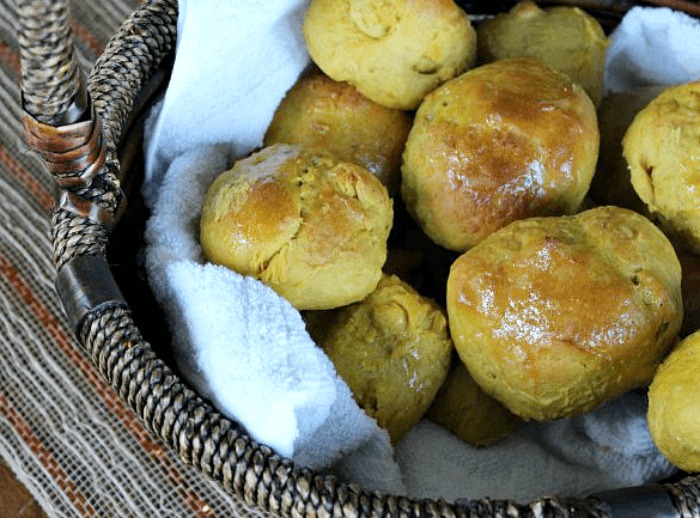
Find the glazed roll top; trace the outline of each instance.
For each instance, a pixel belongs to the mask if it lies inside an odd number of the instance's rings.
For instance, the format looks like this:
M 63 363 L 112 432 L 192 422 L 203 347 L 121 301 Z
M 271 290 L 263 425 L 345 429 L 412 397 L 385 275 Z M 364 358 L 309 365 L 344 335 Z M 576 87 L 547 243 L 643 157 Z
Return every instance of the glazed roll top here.
M 452 264 L 447 287 L 447 309 L 452 337 L 460 357 L 477 383 L 514 413 L 526 419 L 549 420 L 588 411 L 628 390 L 648 383 L 678 334 L 683 316 L 680 286 L 680 265 L 670 242 L 648 219 L 632 211 L 615 207 L 601 207 L 572 216 L 533 218 L 513 223 L 462 255 Z
M 588 190 L 595 170 L 599 146 L 599 134 L 595 107 L 583 90 L 564 75 L 535 58 L 513 58 L 478 67 L 446 83 L 427 96 L 418 110 L 406 144 L 402 169 L 402 196 L 408 209 L 433 241 L 450 250 L 464 251 L 512 221 L 535 216 L 573 213 L 579 208 Z
M 393 218 L 393 206 L 386 189 L 376 177 L 360 166 L 342 161 L 324 151 L 279 144 L 264 149 L 236 163 L 233 168 L 219 176 L 209 188 L 203 205 L 200 227 L 200 242 L 208 261 L 226 266 L 239 273 L 256 277 L 286 298 L 298 309 L 326 309 L 357 302 L 373 291 L 380 279 L 387 252 L 387 241 Z

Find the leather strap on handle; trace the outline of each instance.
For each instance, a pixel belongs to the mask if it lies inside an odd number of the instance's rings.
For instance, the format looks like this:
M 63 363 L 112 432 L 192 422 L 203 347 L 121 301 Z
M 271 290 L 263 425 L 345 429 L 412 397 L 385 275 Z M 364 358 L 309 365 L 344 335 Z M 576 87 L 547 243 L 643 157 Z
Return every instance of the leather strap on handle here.
M 89 187 L 95 177 L 105 161 L 105 150 L 102 144 L 102 137 L 100 125 L 94 114 L 87 120 L 61 126 L 55 126 L 41 122 L 25 111 L 23 121 L 26 139 L 29 145 L 42 156 L 49 171 L 55 178 L 60 187 L 70 189 Z
M 112 230 L 123 210 L 125 199 L 117 182 L 104 180 L 108 175 L 105 141 L 101 124 L 89 95 L 85 80 L 78 66 L 75 54 L 68 0 L 16 0 L 18 17 L 17 33 L 21 66 L 21 83 L 24 131 L 27 143 L 43 160 L 46 168 L 53 176 L 61 190 L 55 208 L 54 218 L 69 221 L 71 228 L 92 228 L 94 234 L 106 234 Z M 77 330 L 87 312 L 106 307 L 127 306 L 105 261 L 103 246 L 87 247 L 57 266 L 56 288 L 69 318 Z
M 82 195 L 105 170 L 105 147 L 100 123 L 90 100 L 84 79 L 78 66 L 75 54 L 69 6 L 67 0 L 17 0 L 18 25 L 17 33 L 20 50 L 22 99 L 24 112 L 23 123 L 27 142 L 44 160 L 45 165 L 63 191 L 59 198 L 59 210 L 65 210 L 109 228 L 114 226 L 119 210 L 111 211 L 99 206 L 94 198 L 86 198 Z

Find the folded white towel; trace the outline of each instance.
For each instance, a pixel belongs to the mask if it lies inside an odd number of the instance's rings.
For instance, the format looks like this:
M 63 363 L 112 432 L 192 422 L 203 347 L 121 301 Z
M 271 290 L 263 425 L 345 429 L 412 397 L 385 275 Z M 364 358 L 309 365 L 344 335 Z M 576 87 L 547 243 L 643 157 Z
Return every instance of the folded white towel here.
M 635 6 L 631 9 L 612 33 L 606 57 L 606 68 L 604 78 L 604 94 L 626 91 L 639 87 L 654 85 L 671 85 L 694 81 L 700 79 L 700 20 L 672 9 Z
M 244 425 L 252 437 L 302 465 L 312 468 L 327 468 L 353 449 L 375 460 L 384 459 L 381 470 L 370 471 L 366 483 L 373 489 L 392 492 L 404 491 L 397 465 L 385 461 L 392 456 L 389 436 L 355 404 L 348 386 L 337 376 L 331 362 L 310 338 L 298 311 L 266 286 L 249 277 L 243 277 L 224 267 L 206 264 L 198 240 L 198 218 L 206 190 L 215 177 L 230 166 L 232 150 L 223 145 L 202 147 L 184 152 L 173 160 L 151 206 L 153 214 L 147 223 L 146 236 L 147 244 L 146 263 L 153 292 L 165 310 L 173 336 L 173 345 L 178 368 L 193 387 L 223 413 Z M 370 441 L 374 449 L 365 453 L 363 446 Z
M 588 414 L 547 423 L 533 423 L 505 440 L 485 448 L 477 448 L 465 444 L 443 428 L 427 420 L 419 423 L 397 447 L 397 454 L 408 493 L 417 497 L 443 498 L 449 501 L 464 498 L 503 498 L 524 502 L 546 495 L 565 497 L 584 497 L 595 492 L 639 485 L 673 475 L 676 470 L 657 450 L 650 436 L 646 419 L 646 397 L 633 391 Z
M 215 176 L 262 143 L 262 137 L 279 100 L 309 62 L 300 29 L 307 0 L 238 0 L 234 2 L 180 0 L 177 55 L 165 100 L 153 110 L 146 143 L 147 165 L 144 198 L 154 213 L 147 223 L 147 265 L 152 289 L 168 313 L 179 367 L 192 385 L 226 414 L 243 424 L 252 436 L 301 464 L 312 468 L 327 467 L 341 477 L 384 492 L 448 499 L 489 496 L 526 500 L 546 493 L 569 496 L 639 484 L 665 476 L 674 470 L 650 442 L 643 404 L 633 393 L 584 417 L 530 426 L 517 435 L 488 449 L 474 449 L 430 422 L 424 421 L 393 451 L 386 434 L 359 410 L 346 386 L 337 376 L 329 361 L 307 335 L 298 311 L 262 284 L 219 267 L 205 264 L 198 242 L 197 224 L 204 192 Z M 696 27 L 683 16 L 666 10 L 633 9 L 614 36 L 605 88 L 660 81 L 644 65 L 654 67 L 640 42 L 668 37 L 676 23 L 683 27 L 687 38 L 675 55 L 675 78 L 697 75 L 700 46 L 687 43 L 696 41 Z M 634 39 L 624 35 L 630 26 L 642 32 Z M 653 24 L 664 17 L 666 32 Z
M 281 98 L 309 61 L 300 27 L 309 0 L 243 0 L 237 1 L 197 0 L 179 0 L 177 50 L 170 81 L 160 115 L 152 130 L 151 144 L 147 149 L 147 196 L 152 196 L 150 189 L 161 181 L 168 164 L 181 152 L 204 145 L 226 143 L 238 157 L 244 155 L 262 143 L 262 137 Z

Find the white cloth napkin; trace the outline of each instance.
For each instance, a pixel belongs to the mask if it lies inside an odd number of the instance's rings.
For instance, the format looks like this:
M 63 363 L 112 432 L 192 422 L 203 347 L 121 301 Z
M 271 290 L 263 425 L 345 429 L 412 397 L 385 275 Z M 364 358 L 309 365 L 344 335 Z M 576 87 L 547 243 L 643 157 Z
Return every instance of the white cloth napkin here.
M 252 436 L 303 466 L 321 468 L 331 466 L 353 449 L 364 464 L 373 466 L 366 483 L 373 489 L 391 492 L 404 491 L 398 468 L 392 458 L 388 434 L 360 410 L 345 383 L 337 376 L 331 362 L 308 336 L 299 312 L 269 288 L 253 279 L 239 275 L 223 267 L 206 263 L 197 239 L 199 211 L 207 188 L 216 176 L 231 165 L 231 150 L 222 145 L 202 146 L 197 149 L 185 151 L 172 161 L 151 205 L 152 214 L 146 227 L 146 264 L 153 292 L 165 310 L 170 325 L 178 367 L 184 377 L 221 412 L 243 424 Z M 354 477 L 353 464 L 338 463 L 339 473 Z
M 198 241 L 197 224 L 203 194 L 214 177 L 259 145 L 278 102 L 309 62 L 300 29 L 307 0 L 244 0 L 217 2 L 210 0 L 181 0 L 176 60 L 165 98 L 152 112 L 146 140 L 147 168 L 143 194 L 153 214 L 147 223 L 146 262 L 153 291 L 168 313 L 179 366 L 185 378 L 223 413 L 244 424 L 251 436 L 304 466 L 331 469 L 346 480 L 360 483 L 367 489 L 419 497 L 455 499 L 480 497 L 528 499 L 546 494 L 574 496 L 643 483 L 669 475 L 675 470 L 652 445 L 646 422 L 644 398 L 632 393 L 586 416 L 530 426 L 508 440 L 486 449 L 471 448 L 435 424 L 424 421 L 393 451 L 386 434 L 361 412 L 326 357 L 307 335 L 298 312 L 276 294 L 254 280 L 205 263 Z M 634 39 L 613 35 L 612 56 L 643 56 L 644 51 Z M 615 66 L 612 59 L 606 75 L 607 84 L 617 84 L 616 67 L 630 84 L 650 80 L 634 68 Z M 635 8 L 628 15 L 655 21 L 661 12 L 696 32 L 684 17 L 667 11 Z M 677 61 L 692 64 L 694 57 L 684 53 Z M 650 40 L 659 35 L 645 32 L 642 38 Z
M 306 1 L 252 0 L 219 3 L 211 0 L 181 0 L 176 58 L 165 98 L 153 109 L 146 131 L 146 177 L 143 188 L 144 199 L 152 212 L 146 228 L 146 264 L 153 292 L 167 313 L 179 370 L 195 389 L 210 400 L 223 413 L 244 425 L 251 436 L 305 467 L 316 468 L 335 466 L 352 478 L 356 464 L 340 460 L 351 450 L 363 465 L 373 466 L 366 483 L 372 489 L 390 492 L 404 491 L 387 434 L 355 404 L 348 387 L 337 375 L 330 361 L 309 337 L 300 315 L 289 303 L 262 284 L 221 267 L 206 264 L 198 240 L 198 215 L 207 188 L 216 176 L 232 166 L 233 161 L 259 146 L 276 106 L 309 61 L 300 32 Z
M 609 48 L 607 49 L 603 91 L 605 95 L 645 86 L 658 85 L 664 86 L 689 82 L 700 79 L 700 20 L 672 9 L 636 6 L 628 11 L 621 22 L 611 35 Z
M 647 401 L 644 395 L 630 392 L 588 414 L 547 423 L 532 423 L 523 430 L 501 442 L 485 448 L 476 448 L 465 444 L 443 428 L 427 420 L 421 421 L 397 447 L 396 453 L 408 493 L 416 497 L 443 498 L 450 501 L 466 498 L 490 497 L 525 502 L 546 495 L 565 497 L 584 497 L 596 492 L 640 485 L 672 475 L 676 470 L 659 452 L 652 441 L 645 416 Z
M 226 143 L 236 156 L 242 156 L 261 144 L 262 137 L 281 98 L 309 61 L 300 27 L 309 0 L 179 0 L 177 51 L 171 78 L 159 118 L 153 129 L 151 144 L 147 149 L 147 196 L 159 184 L 170 161 L 183 151 L 205 145 Z

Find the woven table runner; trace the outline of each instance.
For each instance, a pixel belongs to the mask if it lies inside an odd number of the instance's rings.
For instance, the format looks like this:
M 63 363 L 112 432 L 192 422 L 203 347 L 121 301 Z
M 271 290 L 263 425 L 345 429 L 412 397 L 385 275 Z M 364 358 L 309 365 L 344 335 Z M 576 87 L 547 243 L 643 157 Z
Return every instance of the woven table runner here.
M 217 485 L 181 462 L 172 452 L 164 451 L 105 382 L 73 337 L 54 289 L 50 219 L 56 190 L 53 180 L 24 142 L 19 97 L 20 68 L 15 31 L 16 12 L 13 0 L 0 0 L 0 456 L 50 517 L 207 517 L 240 516 L 248 513 Z M 106 43 L 137 4 L 136 0 L 77 0 L 72 3 L 73 29 L 79 62 L 87 73 Z

